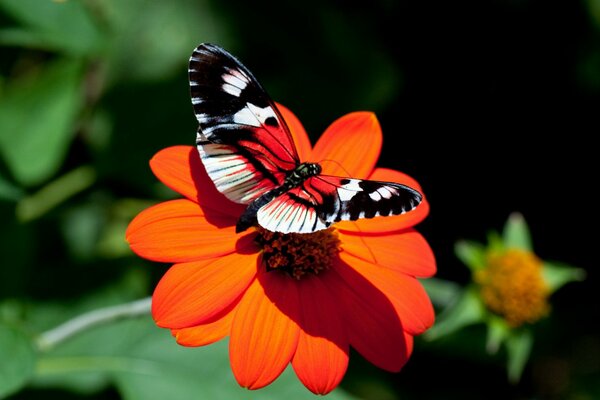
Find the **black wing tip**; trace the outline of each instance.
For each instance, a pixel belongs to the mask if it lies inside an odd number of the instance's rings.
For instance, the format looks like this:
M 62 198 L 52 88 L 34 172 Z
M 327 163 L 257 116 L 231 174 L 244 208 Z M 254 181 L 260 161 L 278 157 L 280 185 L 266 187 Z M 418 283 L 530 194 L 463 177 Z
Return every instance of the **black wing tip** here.
M 232 55 L 222 47 L 218 45 L 209 42 L 205 42 L 200 44 L 193 50 L 192 54 L 191 59 L 198 56 L 220 56 L 224 55 L 228 57 L 232 57 Z

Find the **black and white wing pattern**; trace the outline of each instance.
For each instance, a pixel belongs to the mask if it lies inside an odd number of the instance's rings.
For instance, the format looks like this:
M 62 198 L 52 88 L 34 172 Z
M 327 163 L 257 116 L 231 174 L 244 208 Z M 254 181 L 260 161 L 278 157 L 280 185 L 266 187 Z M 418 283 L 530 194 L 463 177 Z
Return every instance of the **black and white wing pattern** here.
M 410 211 L 420 204 L 423 196 L 417 191 L 405 185 L 395 183 L 355 179 L 323 175 L 318 175 L 308 179 L 301 185 L 287 191 L 260 208 L 257 213 L 257 221 L 263 228 L 273 231 L 285 233 L 309 233 L 330 227 L 333 223 L 341 221 L 352 221 L 363 218 L 371 218 L 381 216 L 399 215 Z
M 270 190 L 282 185 L 288 173 L 294 170 L 299 163 L 297 152 L 291 135 L 288 128 L 275 105 L 252 74 L 233 56 L 217 46 L 203 43 L 194 50 L 189 63 L 189 79 L 192 103 L 199 126 L 197 137 L 197 146 L 202 160 L 209 175 L 219 191 L 235 202 L 247 204 Z
M 246 67 L 233 56 L 218 46 L 202 43 L 194 51 L 189 62 L 189 78 L 192 103 L 199 126 L 196 143 L 202 161 L 217 189 L 232 201 L 249 205 L 236 226 L 238 232 L 257 224 L 268 230 L 286 233 L 309 233 L 328 228 L 335 222 L 402 214 L 410 211 L 419 205 L 424 197 L 417 191 L 401 184 L 322 175 L 319 164 L 301 163 L 291 134 L 275 104 Z

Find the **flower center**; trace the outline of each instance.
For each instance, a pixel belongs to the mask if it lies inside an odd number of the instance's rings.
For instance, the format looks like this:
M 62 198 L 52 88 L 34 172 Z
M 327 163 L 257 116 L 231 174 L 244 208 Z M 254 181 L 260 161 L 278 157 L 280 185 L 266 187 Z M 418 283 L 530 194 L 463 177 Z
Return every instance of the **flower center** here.
M 258 234 L 256 241 L 263 250 L 263 259 L 268 271 L 279 270 L 296 279 L 300 279 L 308 273 L 318 274 L 328 269 L 340 250 L 340 241 L 335 230 L 331 228 L 307 234 L 293 233 L 285 234 L 277 232 L 273 232 L 257 227 Z
M 535 322 L 547 314 L 549 310 L 548 300 L 549 289 L 542 277 L 542 262 L 533 253 L 515 249 L 511 249 L 503 252 L 492 252 L 487 255 L 487 267 L 475 273 L 475 280 L 480 286 L 481 296 L 485 304 L 491 311 L 504 317 L 508 324 L 513 327 L 518 327 L 525 323 L 531 323 Z

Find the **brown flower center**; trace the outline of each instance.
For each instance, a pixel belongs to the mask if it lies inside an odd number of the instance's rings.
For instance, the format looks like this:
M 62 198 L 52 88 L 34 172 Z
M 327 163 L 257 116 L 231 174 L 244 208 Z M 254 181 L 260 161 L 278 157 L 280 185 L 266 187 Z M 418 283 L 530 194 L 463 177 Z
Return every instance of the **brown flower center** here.
M 259 227 L 256 241 L 263 249 L 263 259 L 268 271 L 279 270 L 296 279 L 300 279 L 308 273 L 318 274 L 328 269 L 340 250 L 340 241 L 335 230 L 331 228 L 307 234 L 293 233 L 285 234 L 277 232 L 272 232 Z
M 505 318 L 508 324 L 513 327 L 517 327 L 525 323 L 531 323 L 535 322 L 547 314 L 549 310 L 548 300 L 549 290 L 542 276 L 542 262 L 533 253 L 515 249 L 511 249 L 503 252 L 492 252 L 487 255 L 487 266 L 475 273 L 475 281 L 480 285 L 481 297 L 488 308 L 493 312 Z

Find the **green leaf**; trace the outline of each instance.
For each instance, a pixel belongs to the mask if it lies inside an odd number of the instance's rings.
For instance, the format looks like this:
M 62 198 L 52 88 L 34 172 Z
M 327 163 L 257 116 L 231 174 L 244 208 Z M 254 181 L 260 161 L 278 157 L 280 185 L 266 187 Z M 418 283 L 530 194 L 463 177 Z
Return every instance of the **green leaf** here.
M 17 204 L 16 215 L 20 221 L 25 222 L 35 219 L 43 215 L 50 210 L 80 192 L 89 187 L 94 183 L 96 175 L 94 170 L 89 166 L 80 166 L 58 178 L 38 191 L 34 195 L 24 198 Z
M 16 180 L 25 185 L 36 185 L 51 177 L 60 167 L 74 133 L 74 124 L 82 105 L 80 85 L 81 73 L 81 66 L 79 62 L 62 60 L 46 66 L 38 74 L 30 73 L 8 87 L 6 93 L 0 100 L 0 153 Z
M 139 80 L 158 79 L 170 73 L 181 72 L 195 47 L 202 41 L 209 41 L 223 44 L 226 38 L 221 31 L 226 24 L 219 23 L 219 17 L 206 2 L 194 0 L 182 0 L 175 2 L 140 0 L 107 0 L 95 3 L 105 18 L 111 32 L 112 39 L 107 60 L 110 65 L 110 80 Z M 136 62 L 131 62 L 131 54 L 135 54 Z
M 568 265 L 563 263 L 547 261 L 543 261 L 543 276 L 546 283 L 547 283 L 551 293 L 557 290 L 567 283 L 577 281 L 583 281 L 586 276 L 585 270 Z
M 36 356 L 31 342 L 28 337 L 20 331 L 0 323 L 0 399 L 8 395 L 15 392 L 24 386 L 28 381 L 33 373 Z
M 24 195 L 23 190 L 9 182 L 6 178 L 0 175 L 0 199 L 4 200 L 15 201 L 19 200 Z
M 507 364 L 507 369 L 509 381 L 512 383 L 517 383 L 520 379 L 525 366 L 529 358 L 533 344 L 533 335 L 531 331 L 527 329 L 523 329 L 519 330 L 513 331 L 511 335 L 507 337 L 506 341 L 508 357 Z
M 461 240 L 456 243 L 454 247 L 455 255 L 472 271 L 485 267 L 486 261 L 485 251 L 485 247 L 478 243 L 465 240 Z
M 457 284 L 453 282 L 437 278 L 428 278 L 428 279 L 419 280 L 427 292 L 433 304 L 439 307 L 447 307 L 455 303 L 462 293 L 462 288 Z
M 509 216 L 503 231 L 503 239 L 505 247 L 519 249 L 531 252 L 533 251 L 532 240 L 528 226 L 524 218 L 520 213 L 514 213 Z
M 511 330 L 503 319 L 495 316 L 490 316 L 487 323 L 488 332 L 487 336 L 486 347 L 486 351 L 490 354 L 495 354 L 499 349 L 502 343 L 510 334 Z
M 0 8 L 19 24 L 15 27 L 0 29 L 0 44 L 35 48 L 65 52 L 72 55 L 88 55 L 97 53 L 102 47 L 103 38 L 84 2 L 80 1 L 18 0 L 0 0 Z
M 428 340 L 434 340 L 453 333 L 469 325 L 484 321 L 485 310 L 474 287 L 470 287 L 465 290 L 462 296 L 456 304 L 444 310 L 440 315 L 435 325 L 426 332 L 423 337 Z
M 506 247 L 504 243 L 503 238 L 495 231 L 492 231 L 488 232 L 487 237 L 488 243 L 487 250 L 493 252 L 498 252 L 505 251 Z

